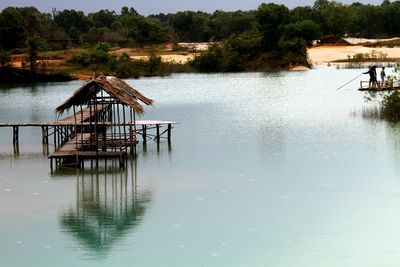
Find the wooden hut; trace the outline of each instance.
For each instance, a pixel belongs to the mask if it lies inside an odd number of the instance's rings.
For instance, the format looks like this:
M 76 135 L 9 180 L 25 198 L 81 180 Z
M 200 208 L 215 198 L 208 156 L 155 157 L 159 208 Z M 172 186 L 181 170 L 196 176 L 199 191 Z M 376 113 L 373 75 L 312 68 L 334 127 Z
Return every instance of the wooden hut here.
M 50 155 L 51 159 L 55 158 L 57 163 L 83 164 L 85 158 L 93 159 L 106 158 L 125 158 L 129 148 L 133 151 L 137 142 L 135 123 L 137 114 L 143 114 L 144 110 L 140 102 L 150 106 L 154 101 L 146 97 L 123 81 L 114 77 L 102 75 L 94 78 L 77 89 L 74 94 L 56 109 L 56 112 L 60 117 L 64 112 L 72 109 L 73 114 L 58 121 L 60 132 L 55 134 L 61 137 L 59 147 L 54 154 Z M 66 128 L 61 125 L 70 125 Z

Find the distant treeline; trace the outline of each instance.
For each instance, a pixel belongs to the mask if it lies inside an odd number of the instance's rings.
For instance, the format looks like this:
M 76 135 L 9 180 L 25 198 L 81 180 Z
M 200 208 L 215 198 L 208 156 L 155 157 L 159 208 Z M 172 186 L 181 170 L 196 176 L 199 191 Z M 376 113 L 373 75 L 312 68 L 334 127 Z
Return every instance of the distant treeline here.
M 21 8 L 7 7 L 0 14 L 0 49 L 7 50 L 25 47 L 26 40 L 30 37 L 35 36 L 42 38 L 49 49 L 60 49 L 75 45 L 94 44 L 101 42 L 106 42 L 116 44 L 120 46 L 129 45 L 139 45 L 160 43 L 169 41 L 190 42 L 219 41 L 227 38 L 234 34 L 257 30 L 259 23 L 257 19 L 257 10 L 228 12 L 218 10 L 211 14 L 200 12 L 187 11 L 170 14 L 158 14 L 146 16 L 142 16 L 133 8 L 123 7 L 119 13 L 107 10 L 103 10 L 85 15 L 82 11 L 72 10 L 53 11 L 53 13 L 41 13 L 34 7 L 27 7 Z M 316 0 L 313 6 L 297 7 L 288 11 L 287 23 L 292 23 L 292 30 L 296 30 L 299 23 L 306 21 L 313 22 L 319 30 L 320 36 L 335 35 L 347 35 L 362 37 L 388 37 L 400 35 L 400 1 L 392 2 L 385 0 L 378 6 L 362 4 L 358 2 L 348 5 L 333 1 L 323 0 Z M 314 38 L 319 36 L 307 36 L 307 38 Z
M 21 8 L 9 7 L 0 12 L 0 67 L 10 68 L 10 54 L 26 54 L 26 69 L 30 68 L 33 74 L 40 71 L 36 65 L 39 51 L 60 50 L 77 47 L 92 49 L 89 53 L 76 54 L 70 62 L 77 71 L 101 71 L 125 77 L 148 75 L 161 75 L 169 72 L 182 71 L 227 72 L 261 70 L 277 70 L 296 65 L 308 65 L 306 44 L 313 40 L 326 36 L 381 37 L 391 37 L 400 35 L 400 1 L 392 2 L 385 0 L 378 6 L 355 3 L 348 5 L 333 1 L 317 0 L 313 6 L 297 7 L 291 10 L 285 6 L 271 3 L 260 5 L 256 10 L 228 12 L 218 10 L 213 13 L 187 11 L 170 14 L 141 15 L 133 8 L 123 7 L 120 12 L 105 10 L 87 14 L 74 10 L 55 10 L 51 13 L 41 13 L 34 7 Z M 118 58 L 109 54 L 100 44 L 123 47 L 140 47 L 168 43 L 175 43 L 174 48 L 179 50 L 178 42 L 209 42 L 215 42 L 208 51 L 198 55 L 183 68 L 164 64 L 158 56 L 152 55 L 149 62 L 133 62 L 127 54 Z

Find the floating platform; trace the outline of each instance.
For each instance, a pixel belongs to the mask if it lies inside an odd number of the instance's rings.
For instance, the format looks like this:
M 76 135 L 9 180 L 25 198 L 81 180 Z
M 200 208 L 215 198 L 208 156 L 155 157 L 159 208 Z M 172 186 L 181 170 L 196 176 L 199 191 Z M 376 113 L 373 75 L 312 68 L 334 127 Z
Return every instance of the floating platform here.
M 369 81 L 360 81 L 360 87 L 357 89 L 360 91 L 391 91 L 400 89 L 400 85 L 399 82 L 395 81 L 396 82 L 386 82 L 382 84 L 382 82 L 378 82 L 379 84 L 379 86 L 369 86 Z

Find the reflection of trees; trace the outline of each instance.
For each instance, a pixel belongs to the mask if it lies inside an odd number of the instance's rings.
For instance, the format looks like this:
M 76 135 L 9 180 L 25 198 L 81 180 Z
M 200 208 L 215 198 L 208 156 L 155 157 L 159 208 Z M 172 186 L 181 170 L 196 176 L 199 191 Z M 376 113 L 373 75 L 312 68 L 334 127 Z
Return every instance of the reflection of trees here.
M 149 193 L 138 193 L 136 189 L 136 168 L 131 170 L 131 177 L 128 178 L 129 171 L 116 169 L 113 173 L 106 172 L 101 174 L 93 172 L 89 175 L 80 174 L 77 178 L 77 195 L 76 206 L 61 214 L 60 223 L 67 233 L 69 233 L 80 241 L 88 249 L 98 253 L 104 252 L 111 249 L 116 242 L 131 232 L 135 226 L 139 224 L 145 212 L 146 204 L 150 198 Z

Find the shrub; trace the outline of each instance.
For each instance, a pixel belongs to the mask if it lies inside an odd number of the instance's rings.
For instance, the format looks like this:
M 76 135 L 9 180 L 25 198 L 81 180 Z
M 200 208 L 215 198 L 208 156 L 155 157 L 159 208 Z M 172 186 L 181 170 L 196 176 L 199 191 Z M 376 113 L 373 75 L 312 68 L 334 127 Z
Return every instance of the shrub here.
M 383 97 L 382 106 L 382 113 L 385 118 L 391 121 L 400 121 L 400 93 L 397 91 L 393 91 L 393 92 Z
M 9 54 L 10 53 L 8 53 L 4 51 L 0 51 L 0 66 L 1 68 L 9 66 L 11 62 L 11 58 Z
M 192 66 L 202 72 L 217 72 L 222 71 L 222 69 L 223 49 L 221 45 L 217 44 L 212 44 L 207 51 L 201 54 L 195 56 L 194 60 L 191 62 Z

